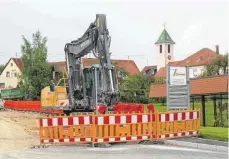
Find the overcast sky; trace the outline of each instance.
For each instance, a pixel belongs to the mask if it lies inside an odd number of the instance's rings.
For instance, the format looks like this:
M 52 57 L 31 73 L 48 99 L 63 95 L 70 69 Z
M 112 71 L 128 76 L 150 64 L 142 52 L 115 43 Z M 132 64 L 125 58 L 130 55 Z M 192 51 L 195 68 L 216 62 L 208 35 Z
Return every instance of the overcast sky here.
M 175 60 L 179 60 L 183 59 L 197 51 L 205 47 L 215 50 L 215 45 L 219 44 L 221 53 L 225 53 L 228 49 L 228 2 L 220 0 L 214 1 L 205 0 L 191 1 L 149 1 L 102 0 L 98 1 L 78 0 L 23 0 L 19 1 L 15 0 L 0 0 L 0 64 L 5 64 L 10 57 L 16 57 L 16 52 L 21 53 L 20 46 L 22 42 L 21 34 L 31 40 L 32 33 L 39 29 L 43 36 L 47 36 L 48 40 L 48 61 L 61 61 L 65 60 L 64 53 L 64 45 L 72 40 L 76 39 L 82 35 L 88 27 L 90 23 L 94 21 L 96 13 L 106 14 L 108 27 L 110 34 L 112 38 L 110 51 L 112 52 L 112 58 L 117 59 L 133 59 L 141 70 L 146 65 L 155 65 L 158 53 L 155 43 L 162 31 L 164 21 L 166 24 L 166 28 L 172 39 L 176 42 L 174 50 L 174 56 Z

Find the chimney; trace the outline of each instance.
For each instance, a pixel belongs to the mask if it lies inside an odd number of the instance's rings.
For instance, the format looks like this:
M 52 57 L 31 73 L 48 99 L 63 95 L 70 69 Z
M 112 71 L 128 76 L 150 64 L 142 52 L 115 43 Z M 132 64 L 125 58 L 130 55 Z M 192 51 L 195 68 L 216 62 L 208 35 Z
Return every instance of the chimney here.
M 219 45 L 216 45 L 216 53 L 219 54 Z

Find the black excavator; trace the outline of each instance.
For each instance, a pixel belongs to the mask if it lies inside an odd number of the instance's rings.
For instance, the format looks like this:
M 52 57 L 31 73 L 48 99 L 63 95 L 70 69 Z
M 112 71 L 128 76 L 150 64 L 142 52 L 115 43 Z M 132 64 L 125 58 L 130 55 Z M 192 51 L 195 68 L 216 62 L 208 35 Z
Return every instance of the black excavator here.
M 86 31 L 81 37 L 66 44 L 64 49 L 65 53 L 67 73 L 68 78 L 67 87 L 68 104 L 65 105 L 63 109 L 65 114 L 68 114 L 74 112 L 92 112 L 96 110 L 99 106 L 105 106 L 107 111 L 112 110 L 112 106 L 116 103 L 119 97 L 119 93 L 117 85 L 117 80 L 115 68 L 112 64 L 111 57 L 110 59 L 111 54 L 109 51 L 111 40 L 107 26 L 106 15 L 104 14 L 96 14 L 96 18 L 94 22 L 91 23 L 89 27 Z M 82 60 L 83 57 L 89 53 L 92 53 L 98 60 L 100 64 L 95 64 L 88 67 L 83 67 Z

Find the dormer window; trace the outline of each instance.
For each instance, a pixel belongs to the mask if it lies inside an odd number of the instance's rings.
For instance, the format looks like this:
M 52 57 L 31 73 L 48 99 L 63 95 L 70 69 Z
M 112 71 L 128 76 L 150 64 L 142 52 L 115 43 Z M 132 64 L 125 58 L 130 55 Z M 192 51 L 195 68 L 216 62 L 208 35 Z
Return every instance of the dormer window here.
M 13 63 L 11 63 L 11 66 L 13 66 Z
M 153 70 L 155 69 L 151 70 L 151 74 L 154 75 L 155 74 L 155 70 Z

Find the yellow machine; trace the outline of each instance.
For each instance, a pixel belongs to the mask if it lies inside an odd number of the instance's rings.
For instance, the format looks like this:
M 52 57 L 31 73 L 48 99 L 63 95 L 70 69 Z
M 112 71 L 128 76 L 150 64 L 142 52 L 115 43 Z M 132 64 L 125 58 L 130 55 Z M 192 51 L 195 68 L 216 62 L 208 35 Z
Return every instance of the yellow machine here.
M 63 78 L 61 78 L 58 82 L 58 83 L 55 87 L 54 91 L 52 91 L 50 90 L 50 86 L 45 87 L 41 92 L 41 105 L 42 109 L 60 109 L 67 104 L 68 104 L 68 100 L 66 88 L 66 82 L 67 78 L 64 77 L 64 70 L 63 73 Z M 63 84 L 61 87 L 61 83 L 63 82 Z

